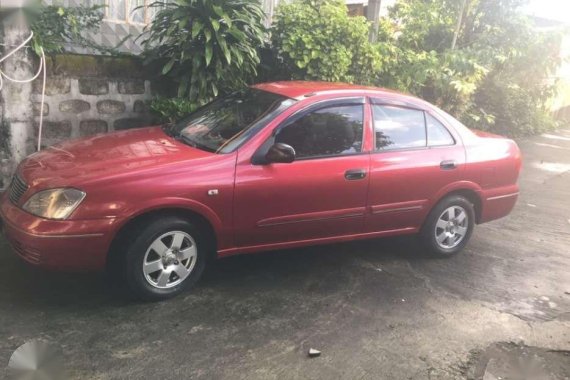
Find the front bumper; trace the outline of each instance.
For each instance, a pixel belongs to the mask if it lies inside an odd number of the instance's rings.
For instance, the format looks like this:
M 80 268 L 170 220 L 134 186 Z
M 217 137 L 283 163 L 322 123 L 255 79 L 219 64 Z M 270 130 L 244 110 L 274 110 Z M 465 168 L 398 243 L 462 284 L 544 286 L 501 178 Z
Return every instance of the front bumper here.
M 20 257 L 30 264 L 47 269 L 71 271 L 91 271 L 100 270 L 105 267 L 107 254 L 112 240 L 114 227 L 116 220 L 112 218 L 88 220 L 68 220 L 60 221 L 41 219 L 30 214 L 13 205 L 5 195 L 0 197 L 0 212 L 1 226 L 9 244 Z

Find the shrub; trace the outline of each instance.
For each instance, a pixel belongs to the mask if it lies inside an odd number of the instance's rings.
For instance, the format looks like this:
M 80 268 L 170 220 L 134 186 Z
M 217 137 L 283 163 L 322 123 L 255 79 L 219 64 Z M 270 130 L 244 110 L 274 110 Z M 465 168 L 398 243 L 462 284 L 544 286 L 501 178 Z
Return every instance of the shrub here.
M 204 104 L 219 93 L 239 88 L 256 75 L 256 68 L 259 62 L 257 47 L 261 46 L 265 37 L 265 30 L 263 26 L 264 14 L 258 2 L 254 0 L 179 0 L 173 3 L 155 4 L 160 9 L 154 21 L 149 28 L 143 43 L 145 47 L 145 62 L 160 67 L 160 75 L 167 77 L 177 84 L 177 96 L 186 98 L 193 104 Z
M 59 53 L 63 51 L 65 43 L 71 43 L 103 52 L 108 52 L 114 50 L 111 48 L 106 48 L 94 42 L 85 36 L 85 31 L 94 31 L 99 27 L 103 17 L 102 6 L 81 6 L 73 7 L 51 6 L 44 6 L 40 7 L 34 7 L 26 9 L 34 35 L 31 45 L 36 54 L 40 56 L 40 46 L 46 54 Z
M 152 114 L 156 122 L 161 123 L 173 123 L 181 119 L 198 108 L 199 105 L 185 98 L 172 98 L 158 97 L 151 100 L 149 107 Z
M 279 6 L 276 13 L 276 21 L 272 33 L 272 44 L 289 72 L 291 78 L 296 79 L 371 83 L 381 64 L 379 51 L 368 42 L 369 24 L 364 17 L 349 17 L 346 5 L 342 0 L 295 0 L 291 2 L 282 2 Z
M 556 125 L 549 111 L 549 100 L 556 94 L 556 83 L 549 79 L 550 74 L 554 71 L 559 63 L 558 53 L 560 45 L 560 36 L 556 34 L 535 34 L 528 37 L 526 43 L 516 51 L 516 55 L 508 58 L 494 66 L 493 70 L 489 73 L 474 94 L 473 105 L 463 117 L 465 123 L 470 126 L 503 134 L 515 136 L 535 134 L 554 128 Z
M 469 126 L 514 136 L 535 133 L 552 127 L 554 123 L 547 111 L 546 104 L 553 94 L 554 87 L 549 78 L 559 62 L 557 54 L 560 50 L 560 39 L 557 34 L 537 32 L 520 10 L 523 0 L 470 0 L 467 4 L 455 48 L 451 47 L 461 3 L 453 0 L 399 0 L 396 6 L 391 10 L 383 40 L 394 58 L 386 60 L 378 77 L 379 83 L 411 92 L 445 109 L 464 121 Z

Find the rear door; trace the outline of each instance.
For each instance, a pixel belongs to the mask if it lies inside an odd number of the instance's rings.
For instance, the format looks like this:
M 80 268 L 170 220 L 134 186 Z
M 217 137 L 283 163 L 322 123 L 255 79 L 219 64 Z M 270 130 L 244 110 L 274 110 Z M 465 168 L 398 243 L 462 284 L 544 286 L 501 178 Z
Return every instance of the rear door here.
M 407 231 L 418 228 L 427 214 L 434 197 L 443 187 L 460 179 L 465 166 L 465 152 L 459 137 L 452 132 L 437 118 L 426 110 L 383 101 L 382 99 L 372 99 L 371 109 L 374 132 L 374 150 L 371 155 L 370 186 L 368 201 L 369 213 L 366 223 L 366 232 L 397 230 Z

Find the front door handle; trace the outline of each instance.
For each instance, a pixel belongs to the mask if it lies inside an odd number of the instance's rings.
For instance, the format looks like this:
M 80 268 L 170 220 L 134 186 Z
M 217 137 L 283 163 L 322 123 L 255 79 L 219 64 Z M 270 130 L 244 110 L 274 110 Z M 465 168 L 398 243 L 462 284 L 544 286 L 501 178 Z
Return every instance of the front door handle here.
M 454 160 L 445 160 L 440 163 L 440 168 L 443 170 L 452 170 L 457 168 L 457 162 Z
M 345 178 L 348 180 L 357 180 L 364 179 L 366 176 L 366 170 L 362 169 L 350 169 L 352 170 L 347 170 L 345 173 Z

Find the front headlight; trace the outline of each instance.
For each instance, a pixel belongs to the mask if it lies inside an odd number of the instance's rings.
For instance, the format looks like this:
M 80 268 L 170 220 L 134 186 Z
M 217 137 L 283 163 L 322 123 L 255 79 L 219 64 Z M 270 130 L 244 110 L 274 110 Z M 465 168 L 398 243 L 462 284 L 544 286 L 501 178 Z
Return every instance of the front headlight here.
M 34 215 L 49 219 L 67 219 L 85 197 L 85 193 L 79 190 L 71 188 L 60 188 L 41 191 L 33 195 L 23 206 L 24 210 Z

